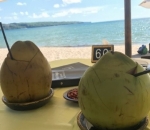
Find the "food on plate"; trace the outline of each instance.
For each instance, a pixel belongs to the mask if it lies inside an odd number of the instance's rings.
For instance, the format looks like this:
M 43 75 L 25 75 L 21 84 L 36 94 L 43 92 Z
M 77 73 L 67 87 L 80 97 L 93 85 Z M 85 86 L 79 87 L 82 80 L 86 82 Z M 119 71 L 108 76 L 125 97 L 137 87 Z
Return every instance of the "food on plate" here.
M 75 88 L 71 90 L 67 93 L 67 97 L 73 99 L 78 99 L 78 90 L 79 89 Z

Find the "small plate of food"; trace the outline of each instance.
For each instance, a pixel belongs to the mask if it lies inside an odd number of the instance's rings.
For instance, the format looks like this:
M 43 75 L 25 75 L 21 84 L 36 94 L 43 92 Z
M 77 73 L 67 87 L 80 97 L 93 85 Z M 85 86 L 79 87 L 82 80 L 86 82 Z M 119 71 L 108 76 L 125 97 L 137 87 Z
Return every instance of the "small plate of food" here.
M 71 89 L 67 91 L 63 94 L 63 97 L 67 100 L 75 102 L 78 102 L 78 88 L 74 88 L 72 89 Z

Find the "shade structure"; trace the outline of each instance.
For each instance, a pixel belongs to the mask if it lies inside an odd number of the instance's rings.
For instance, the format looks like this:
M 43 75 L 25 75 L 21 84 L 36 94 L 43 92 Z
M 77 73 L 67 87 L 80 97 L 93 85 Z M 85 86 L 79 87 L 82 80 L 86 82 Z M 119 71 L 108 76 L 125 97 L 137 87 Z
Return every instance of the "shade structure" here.
M 150 0 L 145 0 L 143 1 L 138 5 L 143 7 L 146 8 L 150 8 Z
M 131 37 L 131 0 L 124 0 L 124 6 L 125 12 L 124 10 L 125 14 L 125 28 L 124 26 L 125 34 L 125 54 L 130 57 L 132 56 L 132 46 L 131 42 L 132 44 Z

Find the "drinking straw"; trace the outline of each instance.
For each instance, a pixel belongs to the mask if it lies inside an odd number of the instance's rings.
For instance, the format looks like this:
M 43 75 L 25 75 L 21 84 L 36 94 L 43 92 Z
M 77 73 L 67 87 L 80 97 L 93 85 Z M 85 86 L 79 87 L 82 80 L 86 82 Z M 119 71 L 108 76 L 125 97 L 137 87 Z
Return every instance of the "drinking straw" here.
M 12 60 L 14 59 L 10 50 L 9 45 L 7 41 L 3 27 L 1 21 L 0 24 L 3 35 L 4 39 L 7 46 L 7 48 L 9 52 L 10 56 Z
M 150 70 L 146 70 L 135 74 L 133 75 L 136 77 L 146 74 L 150 72 Z

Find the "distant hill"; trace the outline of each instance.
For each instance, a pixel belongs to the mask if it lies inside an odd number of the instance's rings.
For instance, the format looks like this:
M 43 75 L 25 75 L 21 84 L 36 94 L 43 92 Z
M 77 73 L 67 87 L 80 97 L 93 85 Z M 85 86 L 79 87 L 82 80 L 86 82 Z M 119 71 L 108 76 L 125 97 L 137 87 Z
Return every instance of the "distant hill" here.
M 10 29 L 14 29 L 29 28 L 41 27 L 52 26 L 64 25 L 73 24 L 80 24 L 85 22 L 32 22 L 30 23 L 17 23 L 3 24 L 3 28 L 7 30 Z

